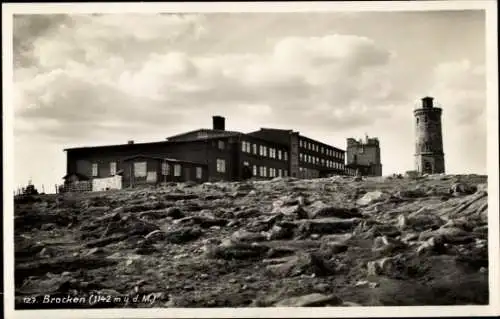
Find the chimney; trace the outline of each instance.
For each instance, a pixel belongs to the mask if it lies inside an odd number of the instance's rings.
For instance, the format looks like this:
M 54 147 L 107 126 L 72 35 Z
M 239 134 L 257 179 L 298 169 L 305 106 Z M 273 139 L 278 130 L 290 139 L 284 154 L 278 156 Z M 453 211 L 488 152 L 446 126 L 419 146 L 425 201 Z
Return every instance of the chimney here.
M 433 98 L 431 97 L 426 97 L 422 98 L 422 107 L 425 108 L 432 108 L 433 106 Z
M 133 140 L 129 140 L 127 143 L 127 144 L 131 145 L 129 144 L 134 144 L 134 141 Z
M 225 118 L 221 116 L 213 116 L 213 130 L 225 130 Z

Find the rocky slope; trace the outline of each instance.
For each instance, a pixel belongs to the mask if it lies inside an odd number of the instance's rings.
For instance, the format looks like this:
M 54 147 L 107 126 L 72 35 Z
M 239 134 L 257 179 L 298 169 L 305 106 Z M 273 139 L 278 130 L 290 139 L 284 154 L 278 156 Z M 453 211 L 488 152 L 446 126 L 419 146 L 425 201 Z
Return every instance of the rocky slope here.
M 488 304 L 487 180 L 485 176 L 440 176 L 418 178 L 367 178 L 337 177 L 313 180 L 298 180 L 290 178 L 240 183 L 173 184 L 155 188 L 80 194 L 48 195 L 18 199 L 15 204 L 15 270 L 16 308 L 155 307 L 220 307 L 454 305 Z

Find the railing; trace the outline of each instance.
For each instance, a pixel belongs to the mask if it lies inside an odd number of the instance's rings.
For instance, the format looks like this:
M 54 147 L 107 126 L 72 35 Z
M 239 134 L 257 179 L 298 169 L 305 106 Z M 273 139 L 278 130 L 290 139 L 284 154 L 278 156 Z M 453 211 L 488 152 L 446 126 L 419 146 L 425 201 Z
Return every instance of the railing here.
M 80 181 L 69 184 L 61 185 L 57 188 L 59 193 L 72 192 L 88 192 L 92 191 L 92 182 L 90 181 Z

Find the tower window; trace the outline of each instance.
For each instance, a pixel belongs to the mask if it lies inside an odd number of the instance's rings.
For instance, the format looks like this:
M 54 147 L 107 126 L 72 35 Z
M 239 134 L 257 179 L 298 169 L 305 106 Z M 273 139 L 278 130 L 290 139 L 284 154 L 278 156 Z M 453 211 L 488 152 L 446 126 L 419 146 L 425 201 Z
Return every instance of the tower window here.
M 419 124 L 419 118 L 417 118 L 416 121 L 417 124 Z

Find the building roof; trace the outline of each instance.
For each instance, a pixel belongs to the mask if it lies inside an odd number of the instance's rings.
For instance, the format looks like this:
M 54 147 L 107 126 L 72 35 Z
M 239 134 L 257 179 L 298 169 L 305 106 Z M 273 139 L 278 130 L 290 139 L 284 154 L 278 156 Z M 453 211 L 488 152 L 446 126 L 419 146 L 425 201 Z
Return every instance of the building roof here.
M 167 140 L 163 141 L 139 143 L 131 143 L 108 145 L 65 148 L 64 151 L 72 151 L 104 149 L 121 149 L 129 147 L 154 146 L 155 145 L 167 145 L 202 141 L 240 136 L 247 136 L 260 141 L 270 143 L 277 144 L 285 147 L 289 146 L 279 141 L 274 141 L 261 136 L 257 136 L 256 133 L 261 132 L 275 132 L 283 134 L 298 133 L 290 129 L 260 128 L 260 131 L 245 133 L 234 131 L 207 129 L 199 129 L 186 132 L 168 137 Z M 338 151 L 345 151 L 339 148 L 301 135 L 304 138 L 319 144 L 330 147 Z M 199 133 L 200 132 L 206 132 L 208 136 L 201 137 L 197 136 L 193 137 L 188 137 L 191 134 Z M 182 136 L 186 136 L 187 138 L 182 138 Z
M 207 164 L 205 163 L 196 162 L 171 158 L 165 158 L 156 156 L 152 156 L 139 154 L 135 155 L 124 158 L 123 161 L 129 161 L 138 158 L 144 158 L 158 160 L 173 163 L 178 163 L 182 164 L 183 163 L 187 164 L 191 164 L 203 166 L 207 166 Z
M 214 139 L 227 138 L 231 136 L 209 136 L 209 137 L 178 140 L 166 141 L 149 142 L 141 143 L 136 143 L 128 144 L 130 143 L 120 144 L 109 145 L 93 146 L 78 147 L 70 148 L 65 148 L 64 151 L 82 150 L 91 149 L 117 148 L 131 147 L 136 146 L 162 145 L 178 144 L 197 141 L 201 141 Z
M 325 146 L 330 147 L 336 150 L 337 151 L 344 152 L 346 151 L 335 146 L 322 142 L 316 140 L 303 135 L 296 131 L 289 129 L 285 129 L 265 128 L 260 128 L 260 130 L 248 133 L 248 135 L 258 134 L 260 132 L 264 132 L 268 131 L 281 133 L 284 134 L 298 133 L 301 137 L 317 144 L 319 144 Z
M 210 129 L 197 129 L 195 130 L 194 130 L 182 133 L 167 137 L 167 141 L 170 141 L 176 138 L 195 133 L 200 132 L 204 132 L 211 133 L 214 135 L 210 136 L 211 138 L 218 137 L 234 136 L 243 134 L 243 133 L 235 131 L 220 130 Z M 197 140 L 199 139 L 201 138 L 197 138 Z

